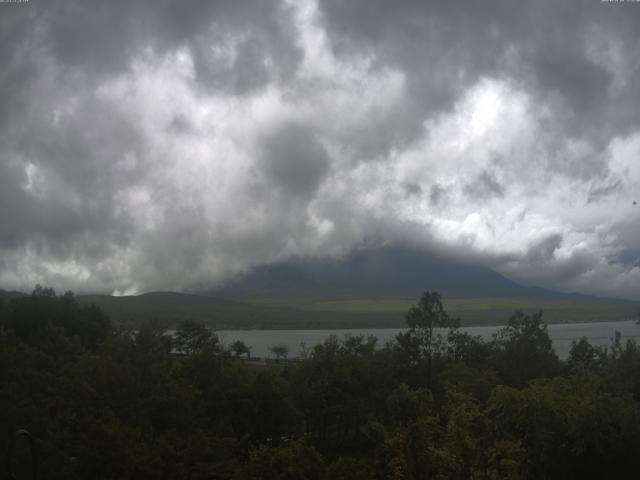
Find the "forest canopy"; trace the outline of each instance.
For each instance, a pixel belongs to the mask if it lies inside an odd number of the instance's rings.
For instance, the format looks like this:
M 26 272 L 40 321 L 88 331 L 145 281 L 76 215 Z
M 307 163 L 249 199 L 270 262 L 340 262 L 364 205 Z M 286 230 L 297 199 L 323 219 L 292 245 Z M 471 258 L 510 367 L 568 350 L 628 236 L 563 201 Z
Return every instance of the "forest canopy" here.
M 31 295 L 0 301 L 0 423 L 5 433 L 2 446 L 7 449 L 14 431 L 25 427 L 34 436 L 40 470 L 50 479 L 362 479 L 451 479 L 625 478 L 640 474 L 640 350 L 633 340 L 623 345 L 617 337 L 608 348 L 593 347 L 584 339 L 575 342 L 567 360 L 560 360 L 553 351 L 542 313 L 528 315 L 518 311 L 490 342 L 463 332 L 446 312 L 443 299 L 435 292 L 426 292 L 406 315 L 407 329 L 386 346 L 363 336 L 330 337 L 298 359 L 285 359 L 288 352 L 281 352 L 278 362 L 252 362 L 248 346 L 237 342 L 226 348 L 212 331 L 194 322 L 184 322 L 172 337 L 148 323 L 135 330 L 116 329 L 97 306 L 80 306 L 71 292 L 58 296 L 52 289 L 37 287 Z M 31 461 L 17 454 L 15 464 Z

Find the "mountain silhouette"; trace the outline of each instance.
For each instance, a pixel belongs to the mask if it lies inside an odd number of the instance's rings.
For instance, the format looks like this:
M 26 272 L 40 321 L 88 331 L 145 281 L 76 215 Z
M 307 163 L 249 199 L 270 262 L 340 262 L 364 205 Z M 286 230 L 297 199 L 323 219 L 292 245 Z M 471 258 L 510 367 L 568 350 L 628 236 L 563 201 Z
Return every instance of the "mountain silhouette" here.
M 228 297 L 317 298 L 418 298 L 425 290 L 436 290 L 446 297 L 484 298 L 493 297 L 559 299 L 593 299 L 597 297 L 573 293 L 561 293 L 538 287 L 523 286 L 486 267 L 452 258 L 442 257 L 420 249 L 408 247 L 378 247 L 366 249 L 359 249 L 342 258 L 297 258 L 274 264 L 256 267 L 247 275 L 227 283 L 211 292 L 219 296 Z

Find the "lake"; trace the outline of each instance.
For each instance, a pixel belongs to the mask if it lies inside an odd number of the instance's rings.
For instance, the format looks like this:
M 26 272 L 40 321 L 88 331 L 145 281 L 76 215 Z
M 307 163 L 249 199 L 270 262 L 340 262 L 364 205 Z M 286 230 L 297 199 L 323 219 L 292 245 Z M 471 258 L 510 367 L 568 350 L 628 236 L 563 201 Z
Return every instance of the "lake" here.
M 393 328 L 391 329 L 364 329 L 288 330 L 220 330 L 216 332 L 224 344 L 228 345 L 235 340 L 242 340 L 247 346 L 251 347 L 251 355 L 255 357 L 268 358 L 275 357 L 268 349 L 275 344 L 283 344 L 288 346 L 290 351 L 289 358 L 300 356 L 302 344 L 308 349 L 325 341 L 329 336 L 334 335 L 342 340 L 346 334 L 354 335 L 377 336 L 380 346 L 391 340 L 403 329 Z M 548 324 L 548 331 L 554 347 L 560 358 L 567 358 L 573 340 L 578 340 L 584 336 L 595 346 L 609 346 L 615 336 L 616 331 L 620 332 L 623 344 L 629 339 L 640 339 L 640 326 L 633 321 L 620 321 L 616 322 L 603 322 L 560 324 Z M 477 326 L 460 328 L 470 334 L 480 336 L 487 341 L 503 326 Z

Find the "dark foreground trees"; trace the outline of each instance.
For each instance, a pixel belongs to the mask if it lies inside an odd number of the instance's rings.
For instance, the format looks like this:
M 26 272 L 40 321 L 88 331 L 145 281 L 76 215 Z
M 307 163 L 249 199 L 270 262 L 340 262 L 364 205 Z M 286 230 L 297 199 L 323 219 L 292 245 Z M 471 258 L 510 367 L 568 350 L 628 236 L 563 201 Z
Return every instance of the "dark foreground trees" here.
M 408 329 L 403 333 L 398 334 L 396 338 L 398 350 L 404 357 L 404 362 L 409 364 L 418 374 L 422 371 L 427 388 L 431 388 L 433 381 L 434 362 L 438 362 L 446 353 L 448 336 L 454 335 L 459 325 L 458 321 L 449 317 L 445 310 L 440 293 L 427 291 L 423 294 L 418 303 L 410 308 L 405 318 Z
M 377 345 L 376 339 L 357 336 L 330 339 L 308 351 L 305 359 L 264 366 L 245 361 L 242 345 L 232 345 L 233 355 L 202 325 L 185 322 L 172 339 L 148 324 L 135 333 L 114 330 L 99 310 L 78 305 L 71 293 L 60 298 L 48 289 L 38 289 L 34 295 L 0 304 L 0 422 L 6 439 L 18 428 L 28 428 L 35 437 L 42 469 L 50 479 L 306 479 L 319 480 L 446 479 L 635 478 L 640 472 L 640 350 L 635 343 L 616 342 L 608 349 L 593 348 L 584 340 L 576 342 L 567 361 L 560 361 L 553 352 L 541 314 L 517 313 L 491 342 L 462 333 L 446 313 L 440 295 L 428 292 L 407 315 L 408 330 L 387 346 Z
M 76 299 L 72 292 L 68 292 L 61 296 L 57 296 L 54 290 L 37 285 L 33 292 L 30 296 L 12 298 L 0 310 L 0 322 L 7 329 L 11 331 L 22 341 L 28 344 L 37 344 L 48 338 L 55 329 L 68 337 L 75 337 L 85 346 L 92 346 L 104 340 L 111 330 L 111 325 L 105 314 L 97 307 L 93 305 L 81 305 Z

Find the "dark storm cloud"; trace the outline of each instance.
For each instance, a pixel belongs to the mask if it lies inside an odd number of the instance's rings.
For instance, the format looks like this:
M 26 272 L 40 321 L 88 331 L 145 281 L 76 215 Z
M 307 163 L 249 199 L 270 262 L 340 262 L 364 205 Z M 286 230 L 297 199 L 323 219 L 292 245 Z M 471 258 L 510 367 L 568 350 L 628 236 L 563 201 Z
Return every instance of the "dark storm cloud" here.
M 575 285 L 578 279 L 592 274 L 602 260 L 593 252 L 583 247 L 576 248 L 568 254 L 562 251 L 563 244 L 565 240 L 561 234 L 550 234 L 539 239 L 532 240 L 525 250 L 522 255 L 501 255 L 490 259 L 494 266 L 506 273 L 509 277 L 527 285 L 541 285 L 548 288 L 572 292 L 580 289 L 570 287 L 566 285 Z M 595 291 L 591 289 L 590 293 L 599 293 L 619 298 L 630 293 L 599 287 Z
M 314 194 L 323 178 L 329 172 L 330 160 L 324 148 L 312 132 L 299 125 L 290 124 L 277 127 L 276 131 L 269 133 L 259 147 L 262 151 L 262 157 L 258 163 L 267 178 L 287 195 L 310 198 Z
M 0 84 L 2 88 L 0 106 L 0 126 L 3 132 L 12 120 L 19 119 L 21 114 L 27 106 L 29 86 L 38 73 L 38 60 L 42 57 L 35 51 L 38 40 L 41 35 L 37 20 L 36 10 L 28 8 L 3 8 L 0 17 L 0 63 L 3 67 L 0 71 Z
M 513 268 L 506 268 L 512 277 L 526 284 L 545 285 L 555 289 L 568 290 L 566 284 L 583 275 L 589 275 L 597 266 L 600 260 L 597 256 L 585 249 L 579 249 L 573 252 L 569 256 L 560 258 L 544 257 L 544 254 L 553 252 L 553 239 L 548 244 L 535 246 L 526 254 L 524 259 L 514 264 Z M 622 292 L 615 293 L 615 290 L 608 290 L 608 294 L 613 296 L 622 297 L 630 293 Z M 605 288 L 599 291 L 607 291 Z
M 107 2 L 97 0 L 75 1 L 53 0 L 49 2 L 33 2 L 21 8 L 4 8 L 3 37 L 8 41 L 3 43 L 3 58 L 12 54 L 32 55 L 34 49 L 43 49 L 57 62 L 68 68 L 76 68 L 84 75 L 111 75 L 130 68 L 132 60 L 146 48 L 159 53 L 182 46 L 190 47 L 195 51 L 196 71 L 202 73 L 202 81 L 206 83 L 211 80 L 207 73 L 216 66 L 211 66 L 212 58 L 205 52 L 215 46 L 210 41 L 211 32 L 230 47 L 235 59 L 229 71 L 214 77 L 218 87 L 221 83 L 226 87 L 244 89 L 248 83 L 268 82 L 269 76 L 264 70 L 264 63 L 267 58 L 277 72 L 291 72 L 300 58 L 292 38 L 288 8 L 278 0 L 251 2 L 189 0 L 178 2 L 163 0 L 151 2 L 144 0 L 118 0 Z M 16 48 L 20 43 L 28 46 L 19 53 Z M 239 42 L 234 42 L 238 37 L 243 39 Z
M 104 236 L 102 240 L 114 240 L 108 234 L 109 228 L 114 226 L 114 219 L 107 205 L 85 199 L 81 204 L 76 202 L 62 191 L 37 193 L 34 195 L 24 191 L 29 179 L 21 169 L 14 168 L 10 165 L 1 165 L 0 170 L 0 216 L 2 223 L 0 234 L 0 247 L 16 247 L 31 239 L 50 241 L 61 248 L 53 250 L 63 255 L 70 253 L 64 244 L 72 237 L 87 232 Z
M 435 206 L 437 206 L 441 204 L 446 196 L 446 190 L 437 184 L 431 187 L 429 195 L 430 202 Z
M 563 238 L 562 235 L 557 234 L 553 234 L 546 237 L 532 245 L 529 249 L 525 257 L 528 262 L 532 264 L 538 264 L 546 262 L 553 257 L 555 251 L 561 246 Z
M 297 46 L 293 40 L 289 7 L 278 1 L 245 2 L 223 1 L 150 2 L 134 0 L 109 2 L 93 1 L 56 1 L 0 6 L 0 56 L 3 66 L 0 76 L 0 126 L 1 171 L 0 246 L 10 249 L 5 254 L 26 255 L 27 249 L 55 259 L 80 259 L 89 269 L 115 247 L 131 247 L 140 225 L 134 225 L 133 212 L 120 207 L 121 199 L 140 185 L 153 188 L 158 160 L 151 157 L 138 119 L 132 118 L 130 110 L 105 97 L 99 89 L 105 82 L 131 73 L 134 62 L 144 55 L 160 55 L 184 48 L 193 52 L 196 85 L 204 89 L 239 94 L 265 85 L 294 71 L 300 58 Z M 169 131 L 182 134 L 192 133 L 191 120 L 178 113 L 168 125 Z M 224 51 L 231 62 L 205 54 L 215 48 Z
M 622 191 L 624 187 L 621 179 L 617 178 L 610 178 L 602 182 L 594 182 L 594 184 L 589 191 L 587 199 L 587 203 L 595 202 L 603 198 L 617 193 Z
M 549 123 L 547 135 L 551 137 L 579 137 L 601 148 L 613 132 L 630 131 L 638 125 L 638 117 L 629 113 L 629 104 L 640 101 L 639 85 L 635 80 L 613 89 L 615 66 L 606 63 L 611 54 L 610 48 L 619 48 L 626 59 L 636 65 L 640 60 L 638 49 L 631 50 L 640 32 L 640 10 L 630 5 L 617 8 L 598 1 L 540 2 L 522 2 L 500 1 L 463 3 L 408 0 L 397 2 L 328 0 L 320 3 L 335 51 L 345 54 L 363 50 L 375 55 L 378 65 L 393 65 L 407 73 L 410 92 L 407 101 L 412 107 L 403 124 L 388 123 L 389 132 L 401 129 L 409 141 L 419 133 L 418 125 L 439 112 L 449 109 L 463 91 L 483 76 L 509 79 L 535 93 L 540 107 L 552 108 L 556 119 Z M 403 138 L 398 132 L 393 138 Z
M 408 196 L 418 196 L 422 195 L 423 191 L 421 186 L 419 184 L 411 182 L 407 182 L 404 186 L 405 191 Z
M 640 284 L 636 247 L 640 233 L 632 226 L 631 193 L 640 187 L 640 170 L 634 166 L 640 153 L 639 74 L 640 7 L 579 0 L 564 2 L 461 2 L 358 0 L 343 1 L 125 0 L 32 0 L 23 4 L 0 4 L 0 281 L 12 288 L 53 281 L 70 288 L 105 291 L 204 288 L 256 266 L 293 256 L 342 254 L 367 241 L 421 245 L 490 265 L 523 281 L 593 292 L 634 292 Z
M 208 91 L 223 90 L 242 95 L 255 90 L 274 81 L 280 82 L 293 75 L 301 59 L 301 53 L 294 40 L 294 35 L 287 10 L 283 5 L 272 2 L 259 3 L 256 12 L 252 12 L 250 19 L 244 19 L 240 26 L 218 21 L 214 27 L 215 31 L 214 37 L 220 39 L 221 48 L 216 49 L 212 48 L 210 35 L 196 36 L 190 44 L 194 59 L 196 75 L 201 87 Z
M 505 193 L 505 188 L 496 178 L 494 174 L 486 170 L 484 170 L 476 176 L 472 181 L 465 185 L 463 191 L 471 200 L 478 200 L 496 197 L 503 197 Z
M 640 267 L 640 242 L 637 240 L 640 239 L 640 223 L 639 218 L 640 214 L 634 214 L 628 221 L 620 222 L 613 226 L 612 231 L 619 238 L 620 244 L 624 247 L 616 254 L 616 260 L 623 265 L 636 267 Z
M 550 48 L 535 52 L 532 61 L 533 69 L 541 88 L 552 94 L 557 92 L 559 96 L 579 120 L 592 113 L 597 115 L 604 106 L 607 96 L 607 92 L 612 80 L 612 74 L 603 67 L 584 57 L 584 52 L 568 50 L 560 41 L 555 45 L 549 45 Z
M 129 152 L 133 157 L 139 146 L 137 128 L 114 107 L 93 97 L 86 97 L 72 88 L 53 91 L 46 85 L 40 85 L 31 92 L 32 103 L 23 111 L 11 116 L 9 124 L 0 135 L 3 148 L 6 189 L 3 187 L 4 207 L 0 213 L 0 222 L 7 226 L 5 236 L 23 244 L 31 239 L 50 239 L 58 245 L 67 245 L 54 250 L 65 252 L 73 248 L 72 244 L 63 242 L 72 237 L 89 233 L 103 235 L 105 241 L 112 241 L 121 234 L 127 223 L 124 217 L 118 219 L 113 207 L 113 196 L 142 174 L 142 165 L 133 165 L 124 172 L 115 163 Z M 55 114 L 56 101 L 69 99 L 76 95 L 75 100 L 78 105 L 71 114 Z M 115 235 L 107 234 L 112 228 Z
M 33 212 L 34 208 L 31 205 L 31 200 L 25 193 L 21 185 L 25 184 L 27 180 L 26 175 L 22 169 L 14 165 L 6 164 L 0 164 L 0 218 L 2 222 L 2 228 L 0 231 L 0 245 L 3 247 L 11 247 L 19 245 L 34 226 Z
M 169 132 L 177 133 L 179 134 L 183 133 L 187 133 L 193 131 L 193 126 L 188 118 L 181 114 L 178 114 L 173 117 L 169 123 L 167 128 Z
M 390 147 L 412 141 L 419 133 L 423 121 L 451 107 L 465 88 L 479 79 L 483 74 L 495 71 L 507 45 L 503 42 L 501 30 L 493 28 L 499 24 L 486 10 L 500 12 L 499 6 L 470 4 L 463 8 L 443 2 L 403 1 L 399 2 L 369 1 L 346 2 L 329 0 L 320 4 L 329 29 L 334 47 L 339 54 L 350 54 L 354 51 L 365 50 L 375 56 L 377 65 L 381 67 L 391 65 L 407 73 L 409 95 L 399 108 L 403 110 L 402 122 L 390 122 L 380 129 L 385 135 Z

